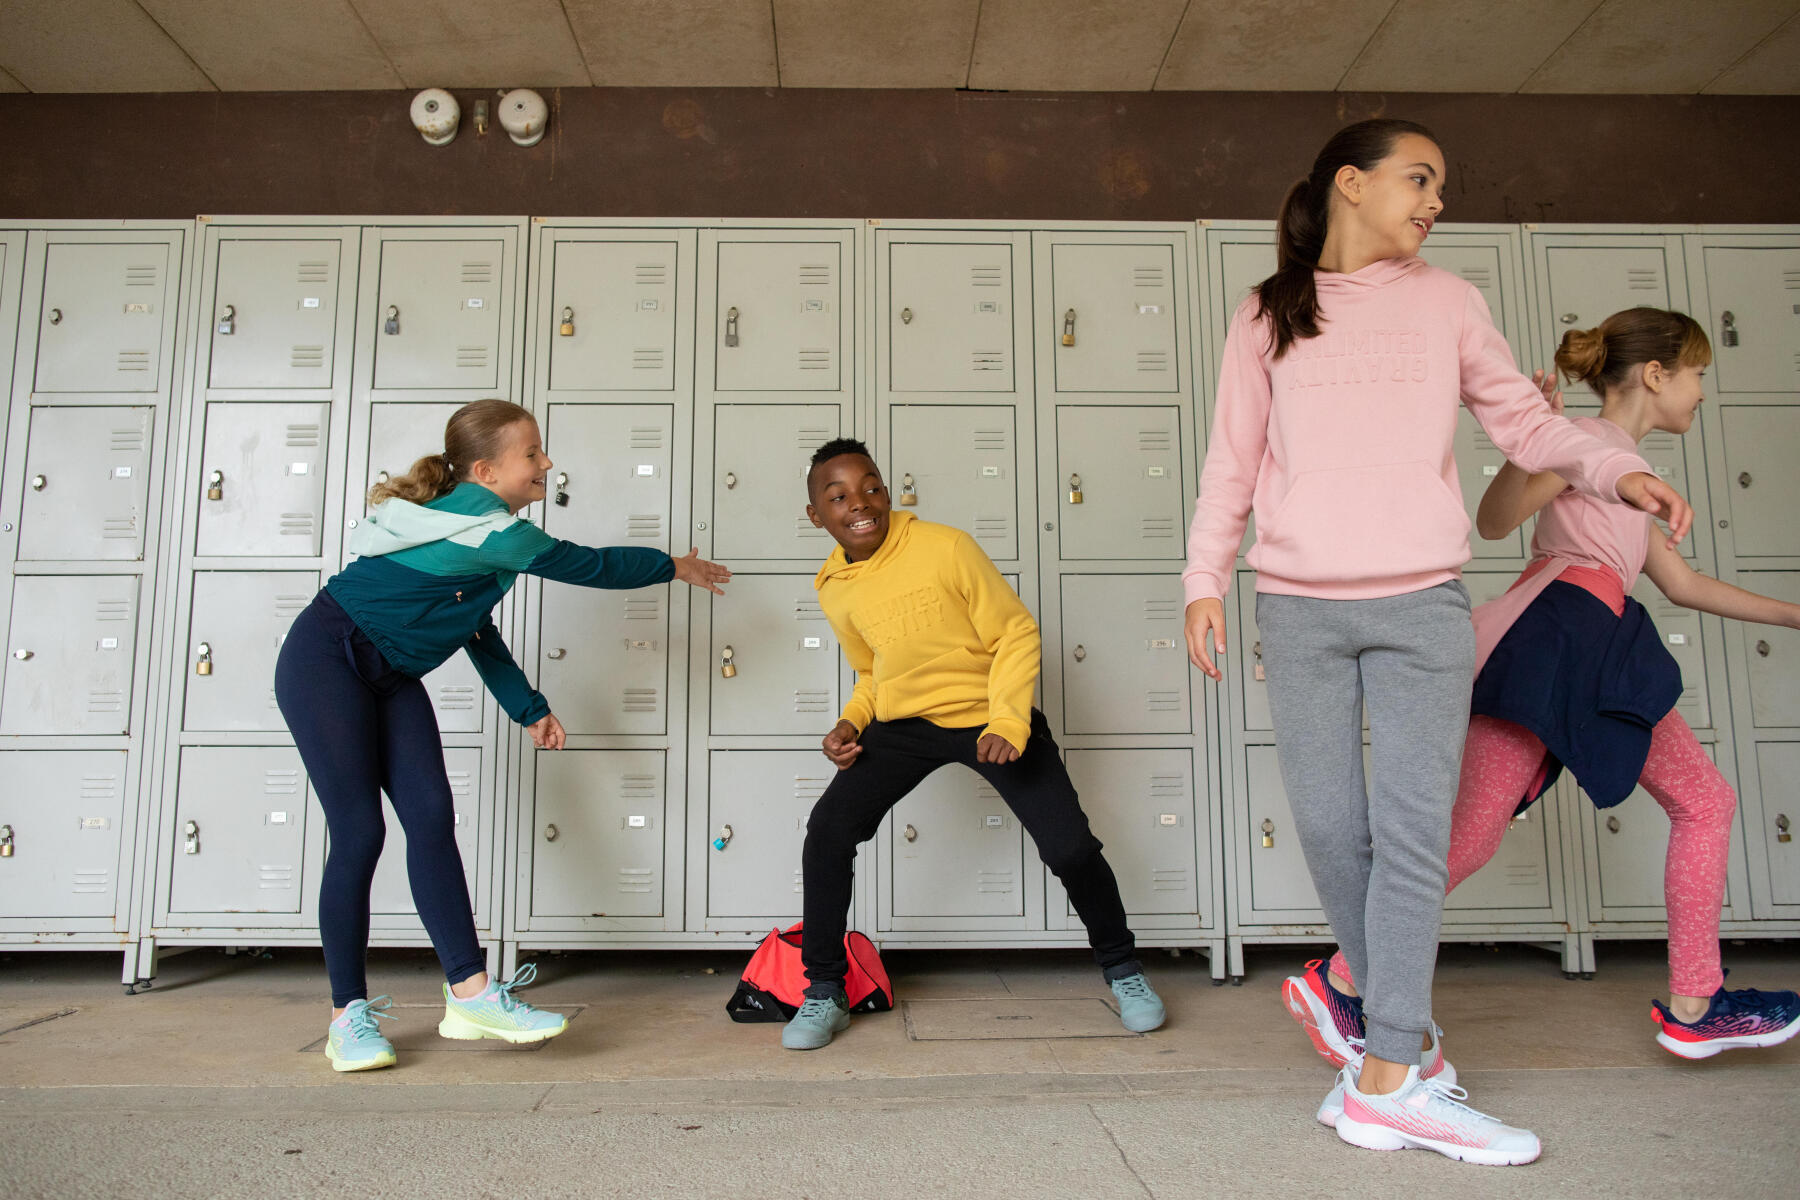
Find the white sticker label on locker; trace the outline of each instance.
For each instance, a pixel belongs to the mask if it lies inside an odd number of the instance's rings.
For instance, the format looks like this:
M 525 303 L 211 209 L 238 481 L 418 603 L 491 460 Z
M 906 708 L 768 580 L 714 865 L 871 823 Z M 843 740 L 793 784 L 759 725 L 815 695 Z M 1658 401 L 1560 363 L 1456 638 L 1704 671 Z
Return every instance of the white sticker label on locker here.
M 118 647 L 118 639 L 115 637 L 106 637 L 100 639 L 96 648 L 103 650 L 116 650 Z
M 639 650 L 654 651 L 658 648 L 658 644 L 655 640 L 645 639 L 625 639 L 624 644 L 627 650 Z
M 1000 476 L 1001 470 L 998 466 L 992 465 L 986 465 L 981 468 L 981 476 L 987 478 L 995 478 Z
M 321 299 L 317 297 L 306 297 L 301 299 L 300 306 L 304 309 L 316 309 L 321 307 Z
M 647 816 L 636 814 L 626 816 L 626 826 L 629 828 L 643 828 L 647 827 Z
M 152 305 L 146 302 L 131 302 L 124 305 L 124 312 L 127 314 L 147 314 L 152 312 Z
M 1004 827 L 1005 821 L 1003 815 L 993 814 L 989 814 L 984 817 L 984 826 L 990 828 L 999 828 Z
M 1654 468 L 1656 474 L 1660 477 L 1667 478 L 1673 476 L 1673 469 L 1668 466 L 1658 466 Z
M 1671 645 L 1675 645 L 1679 646 L 1687 644 L 1687 636 L 1683 633 L 1672 633 L 1668 635 L 1668 641 Z
M 1499 474 L 1500 468 L 1498 465 L 1489 464 L 1482 467 L 1482 473 L 1484 477 L 1494 477 Z
M 299 476 L 307 475 L 310 470 L 310 463 L 304 462 L 298 462 L 290 464 L 289 474 Z
M 1158 824 L 1161 826 L 1179 826 L 1179 815 L 1174 813 L 1164 813 L 1158 815 Z
M 994 300 L 975 301 L 974 312 L 982 314 L 999 314 L 1001 310 L 1000 303 Z
M 111 823 L 108 818 L 101 816 L 99 817 L 87 817 L 79 818 L 79 829 L 107 829 Z
M 827 302 L 821 299 L 804 299 L 800 302 L 799 311 L 803 313 L 822 313 L 828 311 Z
M 1175 639 L 1171 638 L 1156 638 L 1148 640 L 1147 645 L 1151 650 L 1162 649 L 1173 649 L 1175 646 Z
M 1159 315 L 1162 311 L 1162 306 L 1158 304 L 1138 304 L 1137 309 L 1138 315 Z
M 802 649 L 820 649 L 823 645 L 823 641 L 821 637 L 813 636 L 802 637 L 800 644 Z
M 485 302 L 483 297 L 469 297 L 466 302 L 466 307 L 470 309 L 479 309 L 483 308 Z
M 129 466 L 114 467 L 111 473 L 111 477 L 117 479 L 122 479 L 131 478 L 133 473 L 133 468 Z
M 273 825 L 283 825 L 288 823 L 289 815 L 286 811 L 272 811 L 267 814 L 267 823 Z
M 1151 466 L 1147 468 L 1147 477 L 1154 478 L 1162 478 L 1166 476 L 1166 468 L 1162 466 Z
M 660 302 L 658 298 L 652 297 L 647 297 L 640 300 L 638 307 L 642 311 L 651 312 L 658 311 L 660 307 Z
M 635 469 L 636 475 L 640 477 L 653 477 L 656 473 L 656 467 L 652 464 L 638 464 Z

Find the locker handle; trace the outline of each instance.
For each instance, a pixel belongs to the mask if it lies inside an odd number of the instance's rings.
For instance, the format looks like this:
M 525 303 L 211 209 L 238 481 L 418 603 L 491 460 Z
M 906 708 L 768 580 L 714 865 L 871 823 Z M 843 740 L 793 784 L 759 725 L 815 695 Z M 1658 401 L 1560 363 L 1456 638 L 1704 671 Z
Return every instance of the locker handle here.
M 567 652 L 565 648 L 558 647 L 548 652 L 546 656 L 549 660 L 559 661 L 566 657 Z
M 33 477 L 30 483 L 31 489 L 38 492 L 43 491 L 47 485 L 47 477 L 41 473 Z
M 904 839 L 909 843 L 917 840 L 918 833 L 915 827 L 908 823 L 904 828 L 903 833 Z
M 562 311 L 561 319 L 559 327 L 559 336 L 569 337 L 574 335 L 575 329 L 573 321 L 574 316 L 572 307 L 565 306 Z
M 199 829 L 196 821 L 189 820 L 184 823 L 184 853 L 188 855 L 195 855 L 199 853 Z
M 1767 658 L 1771 653 L 1771 644 L 1766 640 L 1758 640 L 1755 646 L 1755 649 L 1758 655 Z
M 49 323 L 53 325 L 60 325 L 63 318 L 62 310 L 59 308 L 52 308 Z
M 384 323 L 384 332 L 388 335 L 396 335 L 400 332 L 399 323 L 399 310 L 397 305 L 388 305 L 386 312 L 386 317 Z
M 217 334 L 229 336 L 234 334 L 235 310 L 234 305 L 226 304 L 220 314 L 217 324 Z
M 207 500 L 212 501 L 218 501 L 223 499 L 222 487 L 224 480 L 222 471 L 215 469 L 208 474 Z
M 1737 481 L 1740 487 L 1744 489 L 1750 488 L 1753 482 L 1753 478 L 1750 472 L 1744 471 L 1739 474 Z
M 1070 504 L 1083 504 L 1083 493 L 1081 479 L 1078 473 L 1071 473 L 1068 485 L 1068 500 Z
M 739 346 L 739 310 L 734 306 L 728 309 L 724 335 L 724 345 L 729 348 Z
M 725 644 L 721 651 L 721 662 L 720 671 L 723 678 L 729 679 L 735 677 L 738 671 L 734 661 L 735 655 L 734 647 Z
M 736 475 L 732 472 L 727 472 L 724 477 L 724 480 L 727 490 L 731 490 L 735 488 L 738 482 Z
M 377 472 L 376 479 L 377 484 L 387 484 L 390 480 L 390 473 L 384 470 Z
M 711 844 L 716 851 L 724 851 L 733 838 L 734 833 L 731 825 L 727 824 L 721 827 L 719 835 L 714 838 Z
M 1075 308 L 1070 308 L 1064 313 L 1061 343 L 1063 347 L 1074 347 L 1076 343 L 1075 329 L 1076 317 L 1076 312 Z
M 1577 313 L 1569 312 L 1561 315 L 1560 322 L 1566 325 L 1573 325 L 1580 319 Z
M 17 660 L 22 661 L 26 661 L 34 657 L 34 652 L 28 649 L 22 647 L 14 650 L 13 657 Z
M 1735 314 L 1728 310 L 1721 313 L 1721 342 L 1724 347 L 1737 347 L 1740 343 L 1739 331 L 1735 327 Z
M 546 825 L 544 832 L 544 837 L 547 843 L 556 841 L 559 835 L 559 830 L 554 823 Z
M 1085 661 L 1087 653 L 1083 644 L 1077 644 L 1072 653 L 1073 658 L 1078 662 Z
M 1607 817 L 1606 826 L 1609 832 L 1616 834 L 1620 832 L 1622 827 L 1619 818 L 1615 815 Z
M 196 675 L 209 676 L 212 672 L 212 661 L 210 643 L 202 641 L 196 647 L 197 658 L 195 666 Z
M 900 500 L 901 506 L 916 506 L 918 500 L 914 478 L 910 473 L 903 474 Z
M 906 307 L 901 310 L 900 316 L 903 324 L 910 325 L 913 319 L 913 314 L 910 307 Z
M 0 825 L 0 858 L 9 858 L 13 856 L 14 850 L 14 834 L 13 827 L 9 825 Z
M 1265 817 L 1260 826 L 1262 836 L 1261 840 L 1263 848 L 1273 848 L 1275 827 L 1273 820 Z
M 1784 814 L 1778 814 L 1776 820 L 1777 838 L 1778 842 L 1787 843 L 1792 841 L 1792 837 L 1789 818 Z M 10 827 L 6 827 L 6 835 L 10 846 Z

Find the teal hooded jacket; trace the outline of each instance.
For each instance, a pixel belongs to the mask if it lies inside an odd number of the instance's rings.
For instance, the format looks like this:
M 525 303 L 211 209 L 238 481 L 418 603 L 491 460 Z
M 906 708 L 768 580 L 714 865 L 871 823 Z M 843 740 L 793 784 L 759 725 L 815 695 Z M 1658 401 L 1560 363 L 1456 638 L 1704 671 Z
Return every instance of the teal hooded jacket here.
M 467 652 L 487 688 L 514 721 L 529 726 L 550 713 L 548 701 L 531 686 L 498 633 L 491 613 L 521 572 L 583 587 L 632 589 L 670 581 L 675 576 L 672 558 L 658 550 L 636 547 L 592 548 L 553 538 L 534 524 L 512 514 L 497 495 L 476 483 L 464 483 L 423 506 L 395 498 L 382 502 L 351 536 L 349 550 L 358 557 L 326 583 L 326 589 L 395 669 L 420 678 L 461 649 Z

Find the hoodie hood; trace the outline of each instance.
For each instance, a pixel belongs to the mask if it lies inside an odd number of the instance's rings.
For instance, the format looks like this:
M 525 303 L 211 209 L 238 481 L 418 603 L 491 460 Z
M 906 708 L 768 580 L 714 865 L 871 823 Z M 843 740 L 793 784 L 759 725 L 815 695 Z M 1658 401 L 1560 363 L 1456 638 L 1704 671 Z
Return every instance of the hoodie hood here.
M 509 512 L 499 497 L 477 484 L 465 484 L 425 506 L 392 497 L 376 507 L 351 535 L 348 549 L 359 557 L 377 557 L 445 540 L 478 549 L 489 536 L 508 529 L 521 519 Z
M 1338 295 L 1348 297 L 1369 292 L 1403 280 L 1429 267 L 1423 259 L 1416 257 L 1380 259 L 1352 273 L 1341 273 L 1315 269 L 1314 275 L 1315 287 L 1319 295 Z
M 816 575 L 814 585 L 817 590 L 829 579 L 853 580 L 861 574 L 878 570 L 899 553 L 911 534 L 910 524 L 917 519 L 913 513 L 901 511 L 890 511 L 888 533 L 879 549 L 868 559 L 853 563 L 848 561 L 842 546 L 837 546 Z

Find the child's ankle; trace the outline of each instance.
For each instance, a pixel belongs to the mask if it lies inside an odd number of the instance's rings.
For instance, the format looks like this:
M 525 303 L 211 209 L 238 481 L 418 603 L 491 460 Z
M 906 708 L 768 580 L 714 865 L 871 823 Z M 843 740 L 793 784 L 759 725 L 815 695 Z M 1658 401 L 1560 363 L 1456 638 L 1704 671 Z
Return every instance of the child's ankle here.
M 1690 1024 L 1704 1016 L 1711 1006 L 1711 998 L 1671 994 L 1669 1005 L 1670 1012 L 1681 1022 Z

